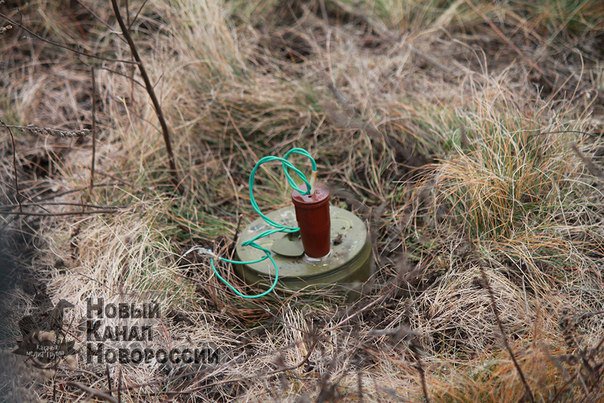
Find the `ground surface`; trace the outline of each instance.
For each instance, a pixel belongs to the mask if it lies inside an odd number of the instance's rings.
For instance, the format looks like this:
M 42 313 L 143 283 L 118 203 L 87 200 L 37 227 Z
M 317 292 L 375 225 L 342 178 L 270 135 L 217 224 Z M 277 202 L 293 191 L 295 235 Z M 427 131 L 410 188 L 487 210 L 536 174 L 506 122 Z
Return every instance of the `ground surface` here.
M 89 296 L 116 302 L 153 296 L 163 307 L 154 345 L 210 344 L 220 351 L 220 364 L 198 368 L 157 364 L 88 367 L 82 354 L 52 370 L 35 370 L 19 356 L 11 356 L 23 377 L 3 369 L 2 390 L 9 399 L 160 401 L 238 399 L 244 401 L 288 400 L 481 401 L 603 401 L 604 345 L 604 138 L 604 5 L 599 1 L 356 0 L 121 1 L 120 8 L 161 105 L 170 133 L 181 190 L 174 190 L 161 126 L 109 2 L 32 0 L 2 2 L 0 118 L 5 125 L 0 138 L 1 222 L 7 259 L 0 276 L 11 280 L 3 289 L 3 351 L 11 351 L 19 338 L 18 321 L 28 312 L 37 311 L 42 289 L 56 305 L 62 298 L 76 305 L 69 312 L 70 323 L 83 323 Z M 197 244 L 229 255 L 238 224 L 253 220 L 247 189 L 248 174 L 255 161 L 267 154 L 281 155 L 293 146 L 308 148 L 318 161 L 320 177 L 332 188 L 335 203 L 359 213 L 371 228 L 376 268 L 360 299 L 350 304 L 327 291 L 310 297 L 297 294 L 252 301 L 239 300 L 213 275 L 206 257 L 182 254 Z M 264 209 L 287 206 L 289 189 L 278 168 L 259 173 L 256 191 Z M 70 335 L 84 352 L 85 331 L 75 324 Z M 93 169 L 93 127 L 96 134 Z

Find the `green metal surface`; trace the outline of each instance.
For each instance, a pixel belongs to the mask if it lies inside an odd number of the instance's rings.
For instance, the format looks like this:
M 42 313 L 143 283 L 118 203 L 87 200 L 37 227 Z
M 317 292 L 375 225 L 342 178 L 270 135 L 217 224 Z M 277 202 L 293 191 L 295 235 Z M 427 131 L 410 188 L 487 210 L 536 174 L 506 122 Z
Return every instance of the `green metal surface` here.
M 371 275 L 371 245 L 365 224 L 351 212 L 330 205 L 331 231 L 331 251 L 329 255 L 320 259 L 309 258 L 304 255 L 299 233 L 293 234 L 276 233 L 261 239 L 257 243 L 273 252 L 273 256 L 279 268 L 278 288 L 296 290 L 309 286 L 330 286 L 335 284 L 342 285 L 363 282 Z M 271 263 L 266 261 L 249 265 L 235 265 L 236 273 L 248 284 L 268 284 L 273 277 L 274 269 Z M 264 252 L 248 247 L 241 246 L 244 242 L 270 227 L 261 219 L 256 219 L 240 234 L 236 251 L 239 260 L 254 260 L 262 257 Z M 294 207 L 287 207 L 268 213 L 268 217 L 277 222 L 292 226 L 296 225 Z

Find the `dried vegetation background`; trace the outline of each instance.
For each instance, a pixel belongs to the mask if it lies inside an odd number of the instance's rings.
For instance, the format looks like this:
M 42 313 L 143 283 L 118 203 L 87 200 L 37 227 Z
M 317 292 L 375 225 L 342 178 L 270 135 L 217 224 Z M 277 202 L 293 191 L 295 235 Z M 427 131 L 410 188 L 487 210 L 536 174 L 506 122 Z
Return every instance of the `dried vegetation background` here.
M 158 120 L 109 2 L 32 0 L 2 2 L 0 119 L 4 123 L 0 140 L 1 226 L 10 236 L 17 265 L 7 277 L 30 277 L 45 285 L 53 302 L 64 298 L 75 304 L 74 321 L 83 319 L 86 297 L 103 294 L 108 301 L 123 301 L 127 294 L 152 295 L 163 304 L 159 345 L 213 343 L 221 352 L 221 364 L 198 369 L 153 364 L 90 369 L 80 360 L 17 382 L 1 378 L 3 394 L 16 402 L 26 393 L 27 399 L 153 401 L 275 400 L 300 401 L 604 401 L 604 138 L 604 4 L 596 0 L 425 0 L 235 0 L 121 1 L 120 7 L 153 85 L 169 127 L 181 187 L 180 193 L 172 187 L 166 152 Z M 307 147 L 318 159 L 320 176 L 332 187 L 336 202 L 359 213 L 368 223 L 374 243 L 375 271 L 360 300 L 345 302 L 327 292 L 309 297 L 296 294 L 254 302 L 241 302 L 213 276 L 206 259 L 182 254 L 195 244 L 230 254 L 240 216 L 242 225 L 252 219 L 246 177 L 256 159 L 267 154 L 281 154 L 293 146 Z M 262 207 L 275 208 L 288 204 L 287 183 L 276 171 L 266 171 L 257 188 Z M 3 295 L 3 318 L 10 328 L 35 301 L 35 291 L 17 285 Z M 11 349 L 19 332 L 6 330 L 3 345 Z M 91 184 L 92 130 L 95 134 L 94 180 Z M 72 335 L 81 342 L 86 335 L 76 329 Z

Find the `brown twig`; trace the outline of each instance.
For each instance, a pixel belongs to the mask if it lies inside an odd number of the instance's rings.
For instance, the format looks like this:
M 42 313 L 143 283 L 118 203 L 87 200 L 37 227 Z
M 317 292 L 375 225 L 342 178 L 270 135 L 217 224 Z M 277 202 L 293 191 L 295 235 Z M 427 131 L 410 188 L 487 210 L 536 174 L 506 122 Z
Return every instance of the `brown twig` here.
M 335 125 L 348 129 L 360 130 L 365 133 L 368 137 L 374 141 L 375 147 L 377 153 L 382 153 L 386 151 L 383 144 L 378 141 L 382 138 L 393 151 L 398 159 L 397 170 L 399 165 L 408 168 L 412 168 L 426 164 L 428 161 L 421 155 L 414 155 L 410 153 L 408 147 L 401 144 L 400 140 L 386 133 L 382 133 L 373 123 L 364 120 L 360 110 L 351 105 L 345 96 L 339 90 L 331 80 L 327 85 L 336 100 L 336 104 L 330 103 L 325 104 L 328 117 L 332 120 Z M 337 105 L 341 108 L 342 112 L 338 110 Z
M 118 400 L 112 396 L 106 393 L 89 387 L 78 382 L 73 381 L 69 381 L 67 384 L 88 393 L 89 394 L 98 398 L 103 399 L 110 402 L 117 403 L 118 403 Z
M 576 143 L 571 144 L 571 148 L 575 154 L 579 157 L 591 174 L 604 180 L 604 171 L 599 167 L 589 158 L 582 153 L 579 149 Z
M 99 22 L 107 28 L 112 32 L 114 31 L 113 27 L 106 22 L 89 7 L 83 2 L 80 0 L 74 0 L 83 8 Z M 122 38 L 118 36 L 119 39 L 125 42 L 126 41 Z
M 562 401 L 562 395 L 567 392 L 569 387 L 573 381 L 577 378 L 578 374 L 575 373 L 574 375 L 567 380 L 565 382 L 559 389 L 555 395 L 548 402 L 553 403 L 558 401 Z
M 56 206 L 72 206 L 89 208 L 106 209 L 114 209 L 125 208 L 123 207 L 117 206 L 103 205 L 87 204 L 71 202 L 47 202 L 43 201 L 35 202 L 30 203 L 21 203 L 20 205 L 23 207 L 31 207 Z M 7 205 L 0 205 L 0 212 L 4 209 L 12 210 L 14 207 L 18 207 L 20 204 L 11 204 Z
M 128 27 L 129 30 L 130 28 L 130 13 L 129 4 L 129 0 L 125 0 L 126 19 L 126 23 Z
M 108 390 L 109 388 L 108 394 L 111 396 L 113 396 L 111 391 L 112 387 L 112 379 L 110 375 L 109 365 L 107 363 L 106 368 L 106 373 L 108 385 Z
M 145 6 L 147 4 L 148 0 L 144 0 L 143 2 L 134 16 L 132 20 L 129 24 L 128 26 L 128 30 L 130 30 L 131 29 L 133 24 L 135 23 L 139 16 L 142 10 Z
M 431 401 L 429 397 L 427 386 L 426 378 L 425 376 L 425 372 L 421 358 L 418 353 L 414 353 L 414 357 L 416 361 L 416 368 L 418 371 L 420 378 L 420 383 L 422 388 L 422 392 L 424 397 L 424 401 L 427 403 L 430 403 Z
M 120 210 L 95 210 L 93 211 L 73 211 L 54 213 L 47 213 L 25 212 L 0 212 L 0 215 L 7 215 L 28 216 L 65 216 L 76 215 L 99 214 L 107 214 L 116 213 Z
M 188 394 L 215 386 L 236 382 L 255 380 L 264 377 L 269 377 L 280 374 L 284 372 L 292 371 L 297 369 L 304 365 L 310 358 L 320 340 L 317 334 L 313 334 L 311 344 L 306 354 L 300 362 L 287 367 L 283 367 L 279 369 L 249 376 L 232 379 L 221 380 L 213 383 L 211 383 L 181 391 L 173 392 L 167 392 L 168 394 L 173 395 Z
M 143 83 L 134 78 L 133 74 L 128 74 L 103 66 L 97 66 L 96 68 L 100 70 L 104 70 L 109 72 L 123 77 L 129 80 L 131 84 L 131 88 L 134 88 L 134 84 L 135 84 L 144 89 L 145 89 L 145 87 Z M 136 68 L 136 65 L 132 64 L 134 65 L 130 65 L 131 71 L 132 72 L 134 72 Z M 81 71 L 81 70 L 74 68 L 75 71 Z
M 310 345 L 310 350 L 300 362 L 290 367 L 282 367 L 279 369 L 269 372 L 262 373 L 245 378 L 233 379 L 221 382 L 221 384 L 232 382 L 251 380 L 259 377 L 263 377 L 277 375 L 284 372 L 294 370 L 305 364 L 316 347 L 319 340 L 315 337 Z M 137 390 L 145 387 L 162 383 L 162 379 L 157 378 L 143 383 L 135 384 L 131 384 L 121 389 L 126 390 Z M 173 376 L 170 381 L 174 381 L 207 372 L 207 368 L 198 368 L 193 371 L 187 371 Z M 293 342 L 277 350 L 277 352 L 284 352 L 297 346 L 300 342 Z M 219 367 L 215 367 L 212 369 L 230 368 L 236 360 L 236 356 L 234 358 L 226 362 Z M 271 356 L 276 352 L 271 350 L 271 352 L 259 353 L 256 358 L 261 358 Z M 93 281 L 98 282 L 98 281 L 80 273 L 79 275 Z M 99 283 L 100 286 L 107 288 L 107 286 Z M 186 393 L 184 392 L 173 392 L 177 394 Z M 111 390 L 116 391 L 117 387 Z M 214 385 L 205 385 L 209 387 Z
M 496 35 L 518 54 L 518 55 L 534 69 L 539 72 L 542 77 L 549 85 L 553 86 L 550 80 L 546 78 L 545 73 L 532 59 L 527 56 L 496 26 L 490 18 L 486 15 L 474 4 L 472 0 L 466 0 L 466 2 L 470 7 L 475 12 L 486 22 Z
M 233 238 L 229 254 L 232 258 L 235 252 L 236 246 L 239 238 L 239 234 L 243 217 L 243 214 L 239 214 L 238 218 L 235 232 Z
M 122 366 L 118 367 L 118 378 L 117 397 L 117 402 L 120 403 L 121 403 L 122 399 L 122 374 L 121 367 Z
M 112 5 L 116 19 L 129 46 L 132 54 L 135 60 L 149 96 L 152 102 L 161 127 L 164 141 L 168 157 L 171 177 L 176 190 L 180 190 L 180 182 L 178 178 L 175 160 L 171 144 L 170 133 L 162 110 L 153 86 L 145 68 L 136 46 L 124 21 L 121 14 L 116 0 L 111 0 Z
M 95 72 L 94 67 L 91 67 L 92 101 L 91 120 L 92 118 L 91 132 L 92 130 L 92 148 L 91 165 L 90 180 L 89 191 L 91 195 L 94 187 L 95 160 L 96 152 L 96 87 Z
M 10 138 L 11 138 L 12 152 L 14 179 L 15 195 L 17 203 L 19 207 L 19 211 L 22 212 L 22 209 L 18 177 L 17 163 L 16 154 L 16 147 L 13 133 L 10 127 L 0 120 L 0 123 L 8 130 Z
M 418 340 L 418 334 L 404 324 L 394 329 L 372 329 L 369 333 L 370 336 L 378 337 L 387 336 L 393 336 L 397 341 L 406 339 L 412 354 L 412 356 L 415 361 L 415 367 L 418 371 L 420 378 L 420 382 L 425 403 L 429 403 L 431 402 L 428 391 L 425 373 L 425 371 L 421 357 L 422 352 L 420 344 Z
M 512 349 L 508 342 L 504 328 L 500 318 L 494 294 L 489 282 L 486 274 L 483 268 L 480 268 L 480 271 L 484 286 L 488 293 L 494 314 L 501 336 L 504 346 L 509 354 L 516 370 L 525 388 L 525 395 L 530 402 L 535 402 L 534 396 L 530 387 L 520 366 L 515 357 Z
M 130 67 L 130 71 L 129 78 L 131 78 L 130 87 L 130 102 L 134 104 L 134 84 L 135 66 L 133 65 L 131 66 Z M 130 17 L 130 13 L 129 2 L 130 1 L 126 0 L 125 4 L 126 14 L 126 23 L 128 27 L 128 30 L 130 30 L 132 25 L 131 22 Z M 144 2 L 142 6 L 143 8 L 144 6 Z M 131 57 L 132 59 L 132 54 Z
M 65 44 L 48 39 L 34 32 L 20 23 L 12 19 L 6 15 L 0 12 L 0 18 L 2 18 L 14 25 L 25 31 L 34 37 L 53 46 L 61 48 L 69 51 L 79 55 L 99 60 L 107 61 L 112 62 L 120 62 L 130 64 L 135 64 L 137 63 L 130 60 L 118 59 L 114 59 L 101 56 L 89 53 L 75 49 Z
M 41 202 L 46 202 L 50 200 L 71 194 L 83 191 L 88 190 L 88 186 L 67 190 L 49 195 L 46 197 L 39 199 L 36 204 L 38 204 Z M 129 185 L 128 183 L 122 182 L 111 182 L 108 183 L 95 184 L 95 188 L 100 188 L 117 187 L 123 184 Z

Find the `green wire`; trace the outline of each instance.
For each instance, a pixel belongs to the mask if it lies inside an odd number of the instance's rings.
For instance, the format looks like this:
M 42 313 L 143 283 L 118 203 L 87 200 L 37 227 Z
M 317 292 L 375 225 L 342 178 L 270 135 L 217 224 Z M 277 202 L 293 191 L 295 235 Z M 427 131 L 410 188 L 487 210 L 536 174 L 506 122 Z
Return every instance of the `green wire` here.
M 255 212 L 268 224 L 274 228 L 265 231 L 242 243 L 242 246 L 248 246 L 264 252 L 264 256 L 256 260 L 240 261 L 217 257 L 220 261 L 232 264 L 244 265 L 248 265 L 262 262 L 268 259 L 272 264 L 274 268 L 274 277 L 270 287 L 266 290 L 258 294 L 244 294 L 226 280 L 219 272 L 214 263 L 214 257 L 210 258 L 210 265 L 216 277 L 235 293 L 237 296 L 247 299 L 254 299 L 263 297 L 272 292 L 275 288 L 277 284 L 279 276 L 279 268 L 272 255 L 272 252 L 256 243 L 258 240 L 278 232 L 293 233 L 299 231 L 299 227 L 289 226 L 276 222 L 263 214 L 255 199 L 254 192 L 254 180 L 257 171 L 263 164 L 276 161 L 281 162 L 282 167 L 289 185 L 295 190 L 304 195 L 312 193 L 311 184 L 304 173 L 289 161 L 289 157 L 293 154 L 298 154 L 308 158 L 311 162 L 313 172 L 317 172 L 317 166 L 315 160 L 308 151 L 302 148 L 293 148 L 283 155 L 283 157 L 271 156 L 265 156 L 258 161 L 250 173 L 249 182 L 249 192 L 251 205 Z M 300 180 L 305 184 L 305 189 L 300 188 L 295 182 L 289 171 L 292 170 Z

